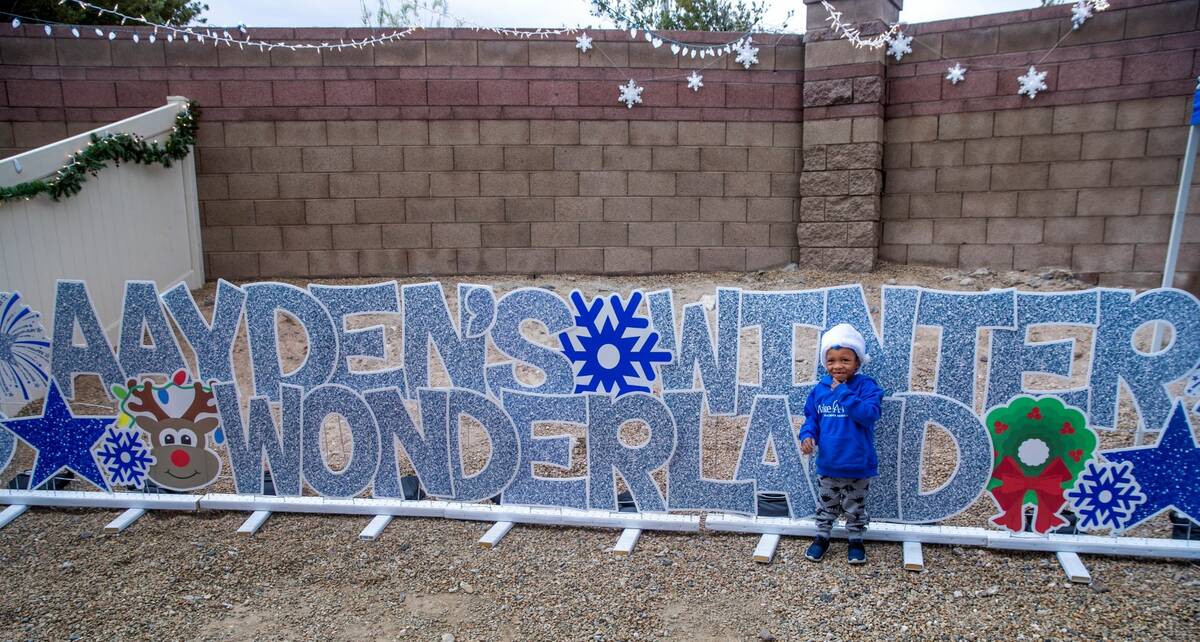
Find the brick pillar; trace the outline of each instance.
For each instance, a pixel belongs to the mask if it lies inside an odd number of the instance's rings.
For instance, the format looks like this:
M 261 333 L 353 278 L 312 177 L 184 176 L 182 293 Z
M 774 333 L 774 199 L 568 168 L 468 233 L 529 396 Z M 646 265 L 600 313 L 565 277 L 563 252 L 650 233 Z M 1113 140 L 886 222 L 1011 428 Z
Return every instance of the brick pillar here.
M 803 267 L 865 272 L 874 268 L 880 241 L 880 205 L 884 122 L 885 50 L 856 47 L 828 30 L 827 13 L 819 0 L 804 0 L 807 7 L 807 32 L 805 36 L 805 64 L 803 86 L 803 159 L 800 178 L 801 208 L 797 233 L 799 264 Z M 843 15 L 843 22 L 857 22 L 865 35 L 880 32 L 884 22 L 894 23 L 904 0 L 837 0 L 834 4 Z

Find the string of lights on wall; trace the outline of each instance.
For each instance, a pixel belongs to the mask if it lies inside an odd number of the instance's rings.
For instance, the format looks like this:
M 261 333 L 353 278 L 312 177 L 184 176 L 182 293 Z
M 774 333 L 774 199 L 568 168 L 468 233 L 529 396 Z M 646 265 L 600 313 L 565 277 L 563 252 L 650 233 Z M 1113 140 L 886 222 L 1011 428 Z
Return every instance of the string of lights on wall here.
M 82 8 L 110 18 L 119 25 L 96 27 L 57 23 L 34 19 L 8 12 L 2 14 L 11 17 L 11 25 L 15 30 L 24 24 L 40 25 L 48 37 L 65 30 L 77 38 L 91 30 L 98 37 L 110 40 L 127 39 L 135 43 L 154 43 L 158 41 L 220 45 L 257 48 L 266 51 L 277 49 L 323 51 L 376 46 L 407 37 L 424 28 L 419 26 L 408 26 L 377 35 L 362 38 L 319 43 L 258 40 L 251 37 L 244 23 L 231 28 L 193 27 L 155 22 L 142 15 L 135 16 L 121 12 L 118 4 L 111 8 L 94 4 L 85 0 L 61 0 L 60 4 L 72 2 Z M 629 32 L 631 40 L 641 36 L 655 48 L 667 45 L 674 56 L 695 58 L 733 54 L 742 45 L 750 31 L 724 43 L 696 43 L 679 40 L 652 29 L 630 28 Z M 543 39 L 569 34 L 586 33 L 579 27 L 523 29 L 471 25 L 465 28 L 525 39 Z M 629 19 L 621 11 L 601 2 L 600 7 L 615 22 Z M 126 24 L 152 28 L 152 34 L 143 34 L 141 30 L 127 29 Z M 448 14 L 437 14 L 463 24 L 467 23 Z
M 899 62 L 906 55 L 911 54 L 914 38 L 905 34 L 900 23 L 888 25 L 886 30 L 876 36 L 864 37 L 858 26 L 843 21 L 842 14 L 827 0 L 820 1 L 827 14 L 826 20 L 830 25 L 829 29 L 856 47 L 875 48 L 887 47 L 887 54 Z M 1065 33 L 1039 60 L 1029 67 L 1026 73 L 1018 77 L 1018 95 L 1023 95 L 1032 100 L 1040 93 L 1048 89 L 1045 80 L 1048 72 L 1038 71 L 1036 67 L 1044 62 L 1074 31 L 1078 30 L 1097 13 L 1109 9 L 1109 0 L 1077 0 L 1072 7 L 1071 16 L 1072 30 Z M 964 80 L 969 68 L 956 61 L 952 67 L 948 67 L 945 80 L 955 85 Z M 1024 69 L 1022 67 L 980 65 L 978 69 L 999 70 Z M 915 41 L 942 59 L 941 53 L 923 42 Z
M 232 28 L 190 27 L 153 22 L 145 17 L 122 13 L 116 4 L 112 9 L 82 0 L 61 0 L 60 4 L 70 1 L 82 8 L 120 21 L 120 26 L 90 27 L 97 37 L 112 41 L 124 36 L 135 43 L 156 43 L 161 38 L 168 42 L 207 44 L 257 48 L 263 52 L 278 49 L 320 51 L 370 47 L 406 38 L 422 27 L 411 26 L 364 38 L 317 43 L 256 40 L 250 36 L 244 24 Z M 673 56 L 703 60 L 733 54 L 737 63 L 748 69 L 758 61 L 759 48 L 754 47 L 750 30 L 727 42 L 712 44 L 681 41 L 653 29 L 633 27 L 627 30 L 631 39 L 641 37 L 655 49 L 667 46 Z M 904 33 L 901 23 L 891 24 L 881 33 L 867 37 L 857 25 L 843 21 L 843 14 L 828 0 L 821 0 L 830 30 L 856 47 L 876 48 L 887 47 L 887 55 L 899 61 L 912 52 L 914 38 Z M 1018 94 L 1034 99 L 1038 93 L 1046 90 L 1046 72 L 1036 70 L 1072 32 L 1079 29 L 1098 12 L 1109 9 L 1109 0 L 1077 0 L 1071 11 L 1072 31 L 1068 32 L 1019 78 Z M 576 47 L 584 55 L 594 48 L 593 38 L 580 28 L 538 29 L 518 29 L 475 26 L 470 28 L 523 39 L 544 38 L 577 33 Z M 23 22 L 40 25 L 47 36 L 54 37 L 56 30 L 66 30 L 78 39 L 88 27 L 32 20 L 15 14 L 10 15 L 13 29 L 19 29 Z M 619 88 L 618 101 L 630 108 L 642 102 L 642 89 L 633 78 Z M 628 24 L 634 21 L 620 9 L 600 0 L 595 4 L 603 15 L 618 24 Z M 964 81 L 969 68 L 956 61 L 947 71 L 945 80 L 954 85 Z M 695 70 L 687 77 L 688 89 L 699 92 L 704 78 Z M 129 22 L 140 26 L 137 30 L 121 28 Z M 940 56 L 940 52 L 917 40 L 920 45 Z M 605 54 L 612 68 L 620 68 Z M 1007 69 L 982 65 L 980 69 Z M 153 28 L 151 33 L 143 34 L 144 27 Z
M 121 12 L 118 5 L 108 8 L 83 0 L 61 0 L 60 4 L 72 1 L 81 8 L 110 18 L 119 25 L 96 27 L 49 22 L 9 13 L 3 13 L 11 18 L 11 26 L 15 30 L 24 25 L 40 25 L 46 36 L 52 37 L 65 31 L 78 39 L 90 30 L 96 37 L 110 40 L 125 39 L 137 44 L 153 44 L 159 41 L 245 48 L 255 48 L 267 52 L 279 49 L 294 51 L 324 51 L 371 47 L 406 38 L 423 27 L 411 26 L 364 38 L 317 43 L 303 42 L 269 41 L 252 38 L 243 23 L 231 28 L 195 27 L 181 26 L 155 22 L 142 15 L 135 16 Z M 656 30 L 636 27 L 627 29 L 631 40 L 641 38 L 656 49 L 666 46 L 674 57 L 696 59 L 714 59 L 699 70 L 694 70 L 686 77 L 688 89 L 697 92 L 703 87 L 703 78 L 698 71 L 709 68 L 717 58 L 735 54 L 737 63 L 748 69 L 758 62 L 759 48 L 754 46 L 751 34 L 758 24 L 734 38 L 723 43 L 696 43 L 679 40 Z M 577 32 L 576 46 L 583 55 L 595 48 L 593 38 L 580 28 L 539 29 L 517 29 L 469 25 L 470 29 L 526 39 L 543 39 Z M 619 86 L 619 100 L 629 108 L 641 102 L 642 89 L 632 77 L 627 84 Z M 634 22 L 622 11 L 602 1 L 596 5 L 604 15 L 618 25 Z M 598 48 L 613 69 L 621 69 L 602 49 Z M 437 14 L 461 25 L 467 23 L 447 14 Z M 144 33 L 145 28 L 152 28 L 151 34 Z M 134 24 L 136 29 L 126 28 Z

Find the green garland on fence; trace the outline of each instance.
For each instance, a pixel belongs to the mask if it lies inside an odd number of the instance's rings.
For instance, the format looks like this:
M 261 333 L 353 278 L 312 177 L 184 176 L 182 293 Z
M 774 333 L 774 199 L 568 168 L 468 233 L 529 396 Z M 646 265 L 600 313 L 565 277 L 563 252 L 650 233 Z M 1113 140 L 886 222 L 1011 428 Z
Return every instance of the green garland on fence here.
M 68 162 L 51 177 L 25 182 L 9 187 L 0 188 L 0 204 L 20 199 L 28 200 L 40 194 L 46 193 L 55 201 L 78 194 L 87 178 L 87 174 L 94 176 L 111 161 L 118 165 L 122 162 L 131 162 L 148 165 L 159 164 L 169 168 L 173 162 L 185 158 L 196 142 L 197 122 L 199 108 L 190 100 L 184 109 L 176 115 L 172 132 L 163 145 L 155 141 L 148 142 L 140 136 L 123 133 L 109 134 L 102 137 L 92 134 L 89 143 L 85 149 L 68 157 Z

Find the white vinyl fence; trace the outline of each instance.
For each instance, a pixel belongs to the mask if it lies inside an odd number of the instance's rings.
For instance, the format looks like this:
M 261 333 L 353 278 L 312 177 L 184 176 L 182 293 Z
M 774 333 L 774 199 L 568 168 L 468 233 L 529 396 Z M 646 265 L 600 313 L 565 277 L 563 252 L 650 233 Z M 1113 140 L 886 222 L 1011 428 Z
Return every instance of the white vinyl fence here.
M 41 313 L 48 337 L 52 330 L 55 286 L 57 279 L 85 279 L 101 321 L 111 340 L 118 330 L 125 280 L 154 280 L 160 292 L 182 281 L 194 289 L 204 283 L 193 149 L 186 158 L 170 167 L 109 162 L 107 168 L 88 178 L 80 193 L 56 202 L 44 194 L 30 200 L 0 204 L 0 291 L 20 291 L 24 304 Z M 175 116 L 186 107 L 186 98 L 170 97 L 166 106 L 0 161 L 0 186 L 10 186 L 52 175 L 65 163 L 68 156 L 87 145 L 90 134 L 127 133 L 164 141 L 172 130 Z

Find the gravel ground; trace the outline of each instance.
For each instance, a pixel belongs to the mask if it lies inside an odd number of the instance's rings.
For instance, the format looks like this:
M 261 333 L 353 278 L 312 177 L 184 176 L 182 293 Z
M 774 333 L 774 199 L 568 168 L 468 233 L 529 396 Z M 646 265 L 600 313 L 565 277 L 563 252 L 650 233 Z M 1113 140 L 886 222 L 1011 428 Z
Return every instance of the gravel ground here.
M 816 565 L 802 559 L 807 540 L 785 538 L 770 566 L 751 562 L 755 536 L 708 532 L 686 535 L 646 532 L 629 558 L 609 553 L 618 531 L 517 526 L 495 550 L 478 548 L 486 523 L 399 518 L 375 542 L 359 541 L 365 517 L 274 515 L 253 539 L 236 533 L 245 513 L 209 512 L 192 515 L 151 512 L 120 536 L 102 532 L 113 511 L 33 509 L 0 532 L 0 639 L 123 638 L 208 639 L 244 638 L 551 639 L 1196 639 L 1200 633 L 1200 575 L 1196 564 L 1089 557 L 1085 561 L 1095 581 L 1089 586 L 1068 583 L 1053 556 L 926 545 L 924 573 L 903 571 L 899 544 L 870 544 L 871 564 L 856 568 L 844 564 L 844 543 L 835 543 L 826 562 Z M 873 307 L 883 283 L 969 290 L 1009 287 L 1047 291 L 1086 288 L 1066 274 L 958 273 L 931 268 L 885 265 L 871 275 L 852 275 L 791 270 L 636 277 L 555 275 L 476 277 L 468 281 L 495 285 L 497 294 L 533 283 L 565 294 L 576 287 L 587 294 L 672 287 L 678 305 L 699 300 L 720 284 L 765 290 L 810 288 L 861 281 Z M 705 423 L 704 471 L 719 478 L 731 476 L 746 422 L 714 417 Z M 954 468 L 953 445 L 936 429 L 928 439 L 925 487 L 936 487 Z M 913 387 L 931 391 L 938 336 L 924 330 L 918 333 Z M 305 355 L 303 331 L 287 320 L 280 328 L 285 365 L 298 365 Z M 1128 444 L 1135 415 L 1127 398 L 1119 411 L 1123 432 L 1101 434 L 1102 449 Z M 326 428 L 324 449 L 335 468 L 346 455 L 344 430 L 332 419 Z M 104 401 L 97 384 L 81 378 L 76 413 L 102 412 Z M 476 427 L 465 426 L 467 469 L 482 465 L 488 443 Z M 981 526 L 996 510 L 987 496 L 947 523 Z M 743 333 L 742 373 L 757 373 L 756 333 Z M 394 319 L 361 319 L 355 326 L 382 323 L 389 328 L 389 360 L 399 360 L 400 347 Z M 1162 516 L 1134 534 L 1163 537 L 1168 528 Z M 22 447 L 5 477 L 31 462 L 31 453 Z M 243 336 L 234 355 L 241 373 L 248 360 Z M 214 285 L 195 293 L 203 308 L 211 307 Z M 228 464 L 213 491 L 232 490 Z M 800 354 L 817 338 L 799 332 Z M 575 460 L 582 462 L 586 444 L 579 433 Z M 442 279 L 449 293 L 459 279 Z M 1070 336 L 1046 331 L 1041 339 Z M 797 358 L 802 372 L 813 366 Z

